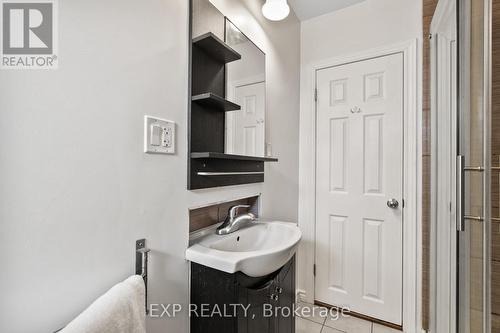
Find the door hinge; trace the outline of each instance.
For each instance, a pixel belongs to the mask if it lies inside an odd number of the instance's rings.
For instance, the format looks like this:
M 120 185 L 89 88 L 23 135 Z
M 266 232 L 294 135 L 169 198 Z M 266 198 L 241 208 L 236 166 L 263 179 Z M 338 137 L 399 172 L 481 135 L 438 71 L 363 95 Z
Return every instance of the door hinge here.
M 318 99 L 318 89 L 315 89 L 314 94 L 314 99 L 317 103 Z
M 316 276 L 316 264 L 313 264 L 313 276 Z
M 405 199 L 402 199 L 402 208 L 405 208 Z

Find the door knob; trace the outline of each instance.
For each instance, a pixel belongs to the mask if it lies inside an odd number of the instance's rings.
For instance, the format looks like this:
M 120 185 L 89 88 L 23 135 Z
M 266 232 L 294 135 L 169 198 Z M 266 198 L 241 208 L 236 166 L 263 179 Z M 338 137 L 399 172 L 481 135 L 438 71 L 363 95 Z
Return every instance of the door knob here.
M 387 206 L 390 208 L 394 209 L 398 208 L 399 204 L 398 200 L 394 199 L 394 198 L 391 199 L 387 201 Z

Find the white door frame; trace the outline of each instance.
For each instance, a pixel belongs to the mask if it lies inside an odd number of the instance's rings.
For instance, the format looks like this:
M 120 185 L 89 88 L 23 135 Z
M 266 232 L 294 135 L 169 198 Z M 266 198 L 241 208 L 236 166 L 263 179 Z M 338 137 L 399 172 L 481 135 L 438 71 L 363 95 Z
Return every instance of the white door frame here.
M 456 332 L 456 321 L 457 256 L 456 229 L 456 171 L 454 167 L 457 150 L 457 143 L 453 141 L 457 134 L 457 113 L 456 96 L 450 92 L 455 89 L 456 74 L 452 70 L 456 66 L 456 54 L 451 53 L 456 44 L 455 24 L 456 16 L 456 2 L 452 0 L 439 0 L 430 27 L 431 37 L 431 135 L 432 139 L 431 146 L 431 223 L 430 232 L 431 236 L 430 249 L 430 332 Z M 468 312 L 460 315 L 469 316 Z M 443 68 L 442 64 L 449 64 Z M 450 177 L 441 177 L 448 174 Z
M 315 261 L 316 160 L 316 103 L 315 99 L 317 71 L 322 69 L 397 53 L 403 54 L 404 76 L 404 162 L 403 259 L 403 328 L 406 333 L 418 333 L 422 332 L 421 323 L 422 267 L 421 263 L 422 253 L 421 220 L 422 200 L 422 153 L 421 148 L 422 134 L 421 85 L 422 79 L 418 74 L 421 65 L 418 52 L 418 40 L 414 39 L 406 42 L 370 50 L 360 53 L 326 60 L 307 67 L 303 73 L 304 77 L 302 84 L 303 91 L 301 105 L 300 120 L 299 223 L 303 236 L 299 251 L 299 296 L 302 300 L 310 303 L 314 303 L 314 277 L 313 273 Z

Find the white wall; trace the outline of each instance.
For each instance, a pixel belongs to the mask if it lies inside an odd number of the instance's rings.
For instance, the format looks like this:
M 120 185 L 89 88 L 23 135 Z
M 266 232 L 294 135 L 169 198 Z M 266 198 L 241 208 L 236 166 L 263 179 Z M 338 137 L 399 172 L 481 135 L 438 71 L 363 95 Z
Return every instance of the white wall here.
M 353 53 L 412 39 L 421 38 L 422 16 L 421 1 L 413 0 L 367 0 L 358 4 L 321 16 L 302 22 L 301 31 L 301 63 L 302 69 L 309 65 L 325 59 Z
M 230 46 L 242 56 L 242 60 L 232 62 L 226 65 L 226 82 L 227 86 L 226 89 L 229 89 L 230 82 L 247 80 L 258 78 L 265 79 L 265 56 L 250 40 L 243 43 L 237 44 Z M 229 91 L 227 90 L 227 95 L 229 95 Z
M 311 133 L 315 125 L 314 120 L 314 110 L 313 93 L 314 85 L 313 66 L 322 64 L 333 58 L 351 55 L 369 50 L 412 40 L 421 39 L 422 33 L 422 2 L 415 0 L 367 0 L 355 5 L 321 16 L 301 22 L 301 94 L 300 127 L 301 136 L 300 143 L 300 180 L 306 180 L 310 175 L 310 161 L 315 160 L 314 147 L 314 140 L 308 140 L 305 133 Z M 299 255 L 299 274 L 298 278 L 299 288 L 307 292 L 307 300 L 311 302 L 314 298 L 314 278 L 312 272 L 312 265 L 314 261 L 314 221 L 309 220 L 308 209 L 314 209 L 314 189 L 301 185 L 300 189 L 299 202 L 305 203 L 305 208 L 299 210 L 299 224 L 304 232 Z
M 266 183 L 190 192 L 186 190 L 188 50 L 188 0 L 84 0 L 59 0 L 59 69 L 52 71 L 0 71 L 0 250 L 0 332 L 51 332 L 63 326 L 110 286 L 134 272 L 134 241 L 145 236 L 151 249 L 149 301 L 156 303 L 188 303 L 188 265 L 183 256 L 188 242 L 188 207 L 259 193 L 263 193 L 263 215 L 296 222 L 298 191 L 299 51 L 299 23 L 293 15 L 283 23 L 264 22 L 253 1 L 217 1 L 229 17 L 267 53 L 269 137 L 280 163 L 266 166 Z M 142 154 L 143 114 L 155 115 L 177 122 L 177 154 L 173 156 Z M 175 319 L 148 320 L 148 332 L 188 332 L 188 316 L 185 312 Z
M 280 22 L 272 22 L 265 19 L 261 13 L 262 1 L 250 0 L 209 0 L 224 14 L 248 37 L 262 50 L 266 53 L 266 100 L 267 104 L 266 115 L 266 140 L 272 144 L 272 154 L 279 158 L 279 163 L 266 163 L 266 169 L 265 182 L 262 189 L 266 197 L 264 203 L 265 214 L 281 220 L 297 222 L 298 218 L 298 179 L 299 165 L 298 154 L 299 138 L 298 133 L 299 129 L 300 77 L 300 50 L 300 24 L 292 11 L 288 18 Z

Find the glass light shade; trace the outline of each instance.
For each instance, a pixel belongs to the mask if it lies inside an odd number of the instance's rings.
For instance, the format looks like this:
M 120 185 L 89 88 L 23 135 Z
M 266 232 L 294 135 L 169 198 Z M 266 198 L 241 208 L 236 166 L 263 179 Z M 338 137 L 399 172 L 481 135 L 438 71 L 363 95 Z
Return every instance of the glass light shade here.
M 266 0 L 266 3 L 263 5 L 262 10 L 263 15 L 268 19 L 274 21 L 279 21 L 284 19 L 288 16 L 290 12 L 290 8 L 286 0 Z

